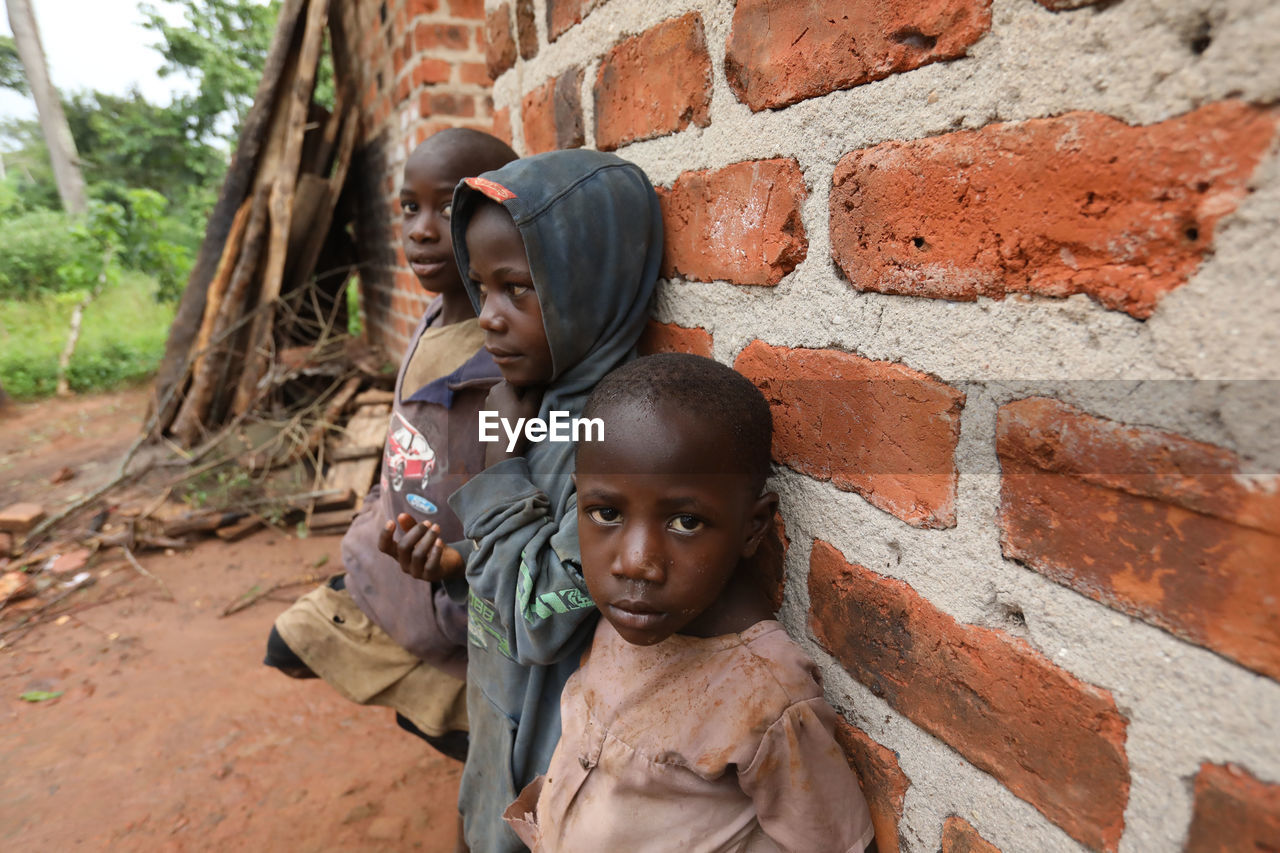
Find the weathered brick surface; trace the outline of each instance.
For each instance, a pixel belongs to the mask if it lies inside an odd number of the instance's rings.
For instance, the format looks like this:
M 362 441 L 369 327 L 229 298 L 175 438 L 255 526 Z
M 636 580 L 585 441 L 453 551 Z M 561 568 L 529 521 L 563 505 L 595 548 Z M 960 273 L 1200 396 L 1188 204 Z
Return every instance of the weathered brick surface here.
M 1231 658 L 1256 671 L 1280 680 L 1280 490 L 1252 486 L 1240 461 L 1229 451 L 1151 428 L 1131 427 L 1091 416 L 1055 400 L 1033 398 L 1008 404 L 999 410 L 997 447 L 1002 469 L 1000 525 L 1004 553 L 1064 585 Z
M 584 16 L 594 4 L 592 0 L 546 0 L 547 12 L 547 25 L 549 41 L 554 42 L 565 32 L 573 26 L 581 22 Z
M 987 32 L 991 24 L 990 0 L 811 0 L 802 4 L 783 0 L 739 0 L 736 5 L 725 60 L 725 72 L 732 90 L 753 110 L 782 107 L 805 99 L 856 86 L 937 61 L 965 56 L 966 49 Z
M 645 355 L 663 352 L 682 352 L 711 357 L 713 341 L 711 334 L 701 327 L 688 328 L 672 324 L 665 324 L 650 320 L 637 345 L 638 352 Z
M 487 13 L 485 20 L 486 62 L 490 77 L 495 80 L 503 73 L 513 67 L 516 61 L 516 45 L 511 26 L 511 11 L 508 3 L 504 3 Z
M 538 41 L 533 4 L 532 0 L 516 0 L 516 30 L 520 57 L 526 61 L 535 57 L 538 49 Z
M 1255 851 L 1261 853 L 1280 850 L 1280 785 L 1265 783 L 1253 777 L 1248 771 L 1233 765 L 1215 765 L 1204 763 L 1195 779 L 1195 806 L 1185 849 L 1186 853 L 1233 853 L 1237 851 Z
M 690 13 L 662 23 L 615 46 L 602 60 L 595 87 L 595 127 L 597 148 L 608 151 L 632 142 L 665 135 L 694 125 L 705 128 L 710 122 L 711 67 L 700 14 Z
M 868 360 L 852 354 L 829 350 L 791 349 L 754 341 L 741 352 L 734 367 L 758 385 L 770 403 L 774 419 L 774 459 L 800 472 L 857 493 L 874 505 L 917 527 L 954 527 L 957 472 L 954 458 L 964 394 L 918 371 L 897 363 Z
M 1084 292 L 1107 307 L 1142 319 L 1150 316 L 1162 295 L 1186 282 L 1212 246 L 1214 225 L 1246 195 L 1246 183 L 1276 132 L 1276 112 L 1236 102 L 1220 102 L 1156 125 L 1133 127 L 1097 113 L 1078 112 L 1055 118 L 998 125 L 908 142 L 890 142 L 846 155 L 836 167 L 830 201 L 831 239 L 835 261 L 854 287 L 862 290 L 962 300 L 1024 292 L 1060 297 Z
M 944 824 L 941 842 L 941 853 L 1001 853 L 1000 849 L 983 838 L 971 824 L 959 817 L 954 815 L 947 818 Z
M 494 111 L 493 116 L 493 122 L 491 133 L 495 136 L 505 141 L 508 145 L 512 144 L 512 134 L 509 108 L 502 108 Z
M 801 206 L 807 193 L 800 165 L 792 159 L 741 162 L 718 170 L 687 172 L 679 176 L 670 190 L 659 191 L 664 221 L 664 277 L 681 276 L 699 281 L 725 280 L 738 284 L 775 285 L 807 256 L 808 241 L 801 219 Z
M 960 624 L 915 592 L 909 585 L 847 562 L 834 547 L 820 540 L 814 542 L 810 563 L 811 628 L 816 639 L 836 657 L 851 674 L 903 714 L 993 776 L 1076 839 L 1098 850 L 1116 850 L 1122 831 L 1130 778 L 1125 747 L 1127 721 L 1118 711 L 1110 693 L 1085 683 L 1059 668 L 1026 643 L 997 630 Z
M 414 29 L 413 36 L 414 50 L 418 52 L 437 50 L 465 50 L 470 47 L 471 33 L 469 27 L 450 24 L 419 23 Z
M 580 147 L 585 143 L 585 137 L 580 95 L 583 76 L 582 69 L 570 69 L 557 77 L 549 80 L 524 96 L 521 111 L 526 155 L 561 149 Z
M 897 754 L 873 740 L 863 732 L 842 719 L 837 722 L 836 738 L 846 755 L 849 765 L 856 773 L 871 813 L 878 853 L 898 853 L 900 848 L 898 825 L 902 817 L 904 798 L 911 781 L 900 768 Z

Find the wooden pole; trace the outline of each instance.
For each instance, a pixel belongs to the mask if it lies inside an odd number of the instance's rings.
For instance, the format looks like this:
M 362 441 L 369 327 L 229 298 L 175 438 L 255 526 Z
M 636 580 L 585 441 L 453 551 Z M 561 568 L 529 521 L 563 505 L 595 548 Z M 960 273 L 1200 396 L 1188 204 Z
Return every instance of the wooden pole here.
M 312 0 L 308 5 L 301 49 L 288 103 L 288 116 L 284 150 L 271 193 L 271 233 L 260 295 L 260 304 L 272 303 L 279 296 L 285 267 L 293 199 L 303 140 L 327 18 L 328 4 L 322 0 Z M 244 369 L 233 403 L 233 412 L 244 412 L 256 394 L 257 385 L 265 370 L 267 355 L 266 349 L 273 332 L 272 312 L 264 311 L 256 317 L 249 338 Z

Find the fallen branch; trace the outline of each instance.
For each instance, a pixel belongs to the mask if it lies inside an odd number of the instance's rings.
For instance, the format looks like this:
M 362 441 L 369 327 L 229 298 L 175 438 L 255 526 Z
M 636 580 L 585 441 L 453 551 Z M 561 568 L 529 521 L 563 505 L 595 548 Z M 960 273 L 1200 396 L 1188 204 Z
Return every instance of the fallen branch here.
M 220 618 L 229 616 L 247 608 L 275 592 L 285 588 L 307 584 L 315 584 L 325 579 L 326 575 L 314 573 L 309 574 L 285 581 L 277 582 L 264 588 L 254 587 L 228 605 L 220 615 Z
M 142 566 L 136 559 L 129 548 L 125 547 L 122 550 L 126 558 L 131 565 L 138 573 L 154 582 L 162 588 L 170 601 L 176 602 L 176 598 L 170 589 L 164 581 L 151 573 Z

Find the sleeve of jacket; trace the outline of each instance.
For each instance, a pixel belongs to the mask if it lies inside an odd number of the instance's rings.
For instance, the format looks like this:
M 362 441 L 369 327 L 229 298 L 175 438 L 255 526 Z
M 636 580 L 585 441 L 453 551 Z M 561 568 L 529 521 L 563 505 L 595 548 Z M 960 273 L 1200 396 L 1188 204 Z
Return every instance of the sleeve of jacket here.
M 474 477 L 450 497 L 449 503 L 462 522 L 464 535 L 476 544 L 468 560 L 465 574 L 471 593 L 490 607 L 472 609 L 472 618 L 485 621 L 481 628 L 496 640 L 500 651 L 523 665 L 549 665 L 580 648 L 583 636 L 593 628 L 596 611 L 583 582 L 578 542 L 576 496 L 571 491 L 562 508 L 552 507 L 546 494 L 532 483 L 525 458 L 517 457 L 503 461 Z

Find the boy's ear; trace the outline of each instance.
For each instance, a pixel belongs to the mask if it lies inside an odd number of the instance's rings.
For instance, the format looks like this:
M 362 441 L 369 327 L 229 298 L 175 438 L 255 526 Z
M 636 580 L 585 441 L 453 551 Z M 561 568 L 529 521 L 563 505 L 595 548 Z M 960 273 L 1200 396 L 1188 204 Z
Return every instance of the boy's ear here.
M 766 491 L 757 498 L 751 508 L 747 528 L 748 535 L 743 548 L 742 554 L 744 558 L 753 556 L 759 547 L 762 540 L 772 524 L 777 511 L 779 500 L 777 494 L 771 491 Z
M 576 476 L 576 472 L 571 474 L 571 482 L 572 482 L 575 489 L 576 491 L 577 485 Z

